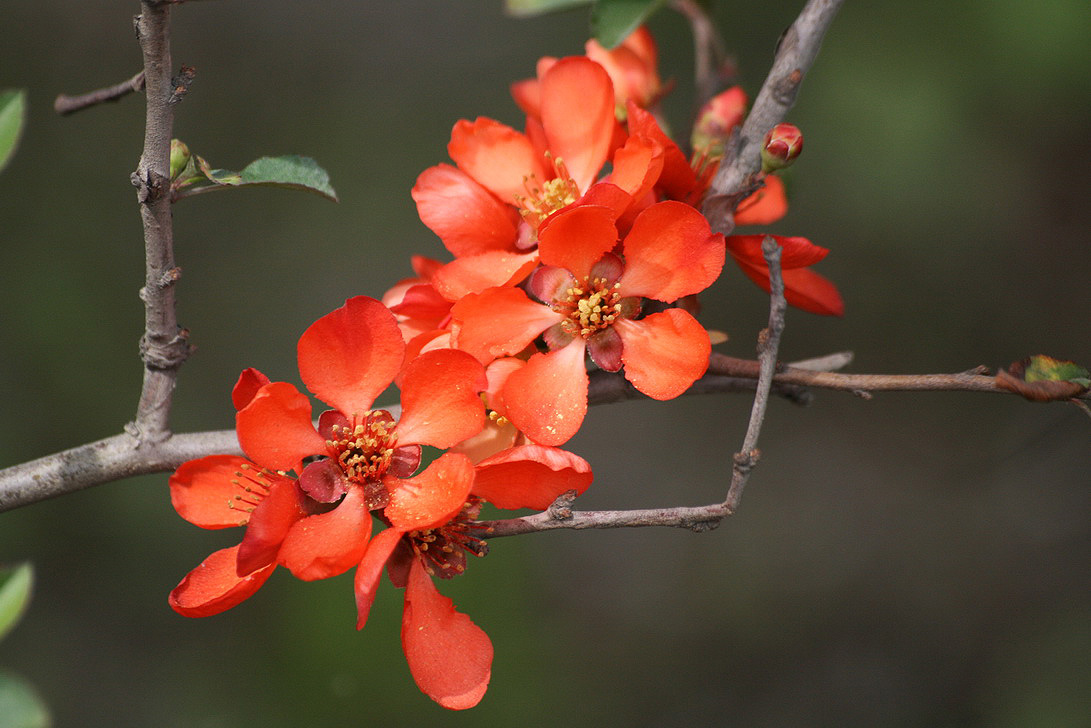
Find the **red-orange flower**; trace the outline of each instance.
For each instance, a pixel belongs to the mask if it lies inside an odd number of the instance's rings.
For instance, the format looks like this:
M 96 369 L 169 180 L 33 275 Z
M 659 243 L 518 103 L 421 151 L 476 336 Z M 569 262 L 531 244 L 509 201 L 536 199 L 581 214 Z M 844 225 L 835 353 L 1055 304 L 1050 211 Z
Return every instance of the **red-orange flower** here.
M 535 442 L 558 446 L 576 433 L 586 413 L 588 380 L 584 360 L 587 351 L 599 367 L 612 372 L 625 367 L 625 376 L 639 391 L 662 401 L 678 396 L 706 371 L 710 345 L 707 332 L 689 313 L 674 307 L 638 319 L 641 297 L 669 303 L 703 290 L 718 277 L 725 259 L 724 236 L 711 233 L 704 217 L 687 205 L 670 201 L 654 204 L 639 214 L 621 245 L 622 257 L 613 254 L 618 235 L 612 210 L 594 205 L 578 205 L 555 215 L 541 231 L 540 255 L 545 266 L 537 271 L 527 287 L 542 303 L 533 302 L 520 288 L 494 288 L 463 298 L 452 309 L 456 345 L 484 361 L 518 353 L 543 333 L 551 352 L 533 354 L 525 366 L 509 374 L 501 393 L 504 409 L 511 422 Z
M 492 286 L 518 284 L 537 265 L 537 231 L 551 215 L 577 202 L 609 206 L 619 215 L 650 191 L 662 168 L 661 149 L 657 141 L 636 134 L 626 138 L 613 114 L 614 94 L 609 74 L 600 65 L 584 57 L 568 57 L 555 62 L 541 72 L 525 134 L 489 118 L 457 122 L 447 150 L 457 166 L 442 164 L 427 169 L 418 178 L 412 192 L 422 221 L 437 234 L 456 260 L 436 271 L 429 282 L 449 302 Z M 606 180 L 595 181 L 612 153 L 612 172 Z
M 279 547 L 292 524 L 305 516 L 305 497 L 294 478 L 261 467 L 241 457 L 230 455 L 214 455 L 183 463 L 169 479 L 172 505 L 184 519 L 203 528 L 213 529 L 247 526 L 243 541 L 237 546 L 215 552 L 188 574 L 170 594 L 168 602 L 179 613 L 192 617 L 211 616 L 235 606 L 256 592 L 274 571 Z M 232 392 L 232 400 L 237 410 L 246 406 L 260 388 L 270 381 L 256 369 L 246 369 L 240 376 Z
M 246 535 L 240 545 L 216 551 L 188 574 L 170 594 L 168 602 L 178 613 L 191 617 L 211 616 L 236 606 L 257 591 L 274 571 L 279 547 L 291 526 L 304 516 L 302 492 L 298 488 L 295 479 L 261 468 L 241 457 L 229 455 L 214 455 L 183 463 L 169 480 L 172 503 L 183 519 L 203 528 L 215 529 L 239 526 L 247 526 Z
M 591 482 L 591 468 L 581 458 L 561 450 L 533 445 L 509 448 L 477 464 L 471 490 L 465 478 L 454 478 L 461 488 L 449 492 L 450 497 L 461 496 L 460 508 L 454 515 L 432 520 L 422 518 L 407 528 L 405 514 L 395 517 L 389 506 L 385 513 L 393 525 L 372 538 L 356 572 L 354 584 L 358 613 L 357 628 L 362 629 L 366 624 L 384 566 L 394 585 L 405 590 L 402 630 L 402 643 L 410 670 L 419 688 L 446 709 L 467 709 L 481 701 L 490 680 L 493 648 L 488 636 L 465 615 L 457 612 L 451 600 L 439 594 L 431 577 L 448 579 L 464 572 L 468 554 L 483 556 L 487 551 L 484 527 L 475 522 L 484 499 L 502 508 L 547 508 L 558 496 L 571 489 L 581 494 Z
M 237 414 L 237 434 L 244 452 L 259 466 L 276 471 L 296 470 L 301 490 L 317 503 L 336 504 L 292 524 L 279 548 L 278 561 L 303 580 L 320 579 L 339 574 L 359 563 L 371 533 L 371 511 L 382 508 L 394 522 L 411 502 L 414 515 L 436 519 L 451 516 L 462 504 L 449 500 L 449 490 L 462 484 L 448 482 L 454 476 L 473 478 L 468 459 L 463 454 L 444 454 L 419 475 L 410 478 L 419 465 L 421 444 L 445 449 L 479 432 L 484 422 L 484 409 L 478 393 L 485 388 L 484 368 L 470 357 L 451 349 L 427 352 L 402 367 L 406 346 L 392 314 L 378 300 L 357 296 L 310 326 L 299 340 L 298 359 L 301 378 L 315 396 L 335 408 L 322 414 L 317 428 L 312 424 L 310 399 L 286 381 L 264 384 Z M 403 412 L 398 422 L 385 410 L 371 410 L 371 404 L 399 373 Z

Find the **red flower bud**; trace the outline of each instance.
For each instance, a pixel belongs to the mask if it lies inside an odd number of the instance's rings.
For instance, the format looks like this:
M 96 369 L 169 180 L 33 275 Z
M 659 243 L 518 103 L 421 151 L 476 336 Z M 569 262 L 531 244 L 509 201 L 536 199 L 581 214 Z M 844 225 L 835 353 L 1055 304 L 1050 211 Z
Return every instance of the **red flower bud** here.
M 802 134 L 796 126 L 786 123 L 776 124 L 765 136 L 761 152 L 763 171 L 767 174 L 790 166 L 803 150 L 803 139 Z
M 694 126 L 691 138 L 691 144 L 695 153 L 702 154 L 711 159 L 721 158 L 723 154 L 723 144 L 737 125 L 741 123 L 746 111 L 747 100 L 746 93 L 737 86 L 726 90 L 711 99 L 700 111 Z

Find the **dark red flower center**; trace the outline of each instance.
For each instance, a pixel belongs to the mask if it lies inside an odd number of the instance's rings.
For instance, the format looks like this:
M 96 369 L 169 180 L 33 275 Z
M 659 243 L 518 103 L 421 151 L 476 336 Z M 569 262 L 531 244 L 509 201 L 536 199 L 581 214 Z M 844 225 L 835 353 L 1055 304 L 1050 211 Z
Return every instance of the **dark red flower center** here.
M 394 455 L 397 440 L 396 427 L 393 417 L 385 410 L 369 411 L 364 417 L 354 416 L 348 424 L 333 424 L 330 429 L 330 438 L 326 443 L 331 455 L 338 463 L 348 479 L 353 482 L 360 483 L 378 480 L 389 468 Z
M 486 528 L 477 523 L 476 519 L 481 509 L 482 501 L 475 496 L 470 496 L 457 516 L 447 523 L 437 528 L 408 532 L 406 538 L 415 556 L 419 559 L 429 575 L 448 579 L 465 572 L 467 552 L 480 558 L 488 553 L 488 543 L 476 534 Z
M 610 327 L 623 312 L 622 297 L 618 291 L 619 283 L 610 284 L 605 278 L 587 276 L 582 282 L 564 291 L 563 297 L 553 302 L 552 308 L 567 317 L 561 324 L 564 331 L 573 336 L 580 336 L 587 339 L 599 331 Z

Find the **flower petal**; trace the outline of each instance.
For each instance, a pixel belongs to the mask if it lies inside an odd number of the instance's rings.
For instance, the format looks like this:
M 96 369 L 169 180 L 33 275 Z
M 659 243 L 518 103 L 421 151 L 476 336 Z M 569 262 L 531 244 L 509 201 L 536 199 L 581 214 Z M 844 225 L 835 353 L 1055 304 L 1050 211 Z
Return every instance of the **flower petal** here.
M 478 433 L 484 425 L 484 406 L 479 394 L 488 386 L 484 367 L 468 353 L 451 349 L 431 351 L 421 355 L 408 364 L 401 380 L 402 415 L 397 426 L 398 444 L 421 444 L 446 449 Z
M 169 485 L 172 505 L 182 518 L 202 528 L 215 529 L 245 525 L 251 514 L 237 503 L 237 496 L 243 496 L 250 500 L 247 490 L 248 485 L 263 495 L 269 486 L 269 476 L 264 475 L 260 469 L 244 458 L 231 455 L 213 455 L 183 463 L 169 479 Z
M 240 375 L 232 391 L 232 399 L 234 406 L 237 411 L 245 407 L 256 394 L 261 387 L 270 382 L 269 378 L 255 368 L 246 368 Z
M 563 316 L 546 306 L 533 301 L 520 288 L 498 287 L 485 290 L 479 294 L 468 294 L 452 307 L 452 317 L 458 325 L 458 331 L 455 341 L 458 348 L 471 354 L 484 364 L 500 356 L 518 354 L 549 326 L 562 320 Z
M 298 578 L 307 581 L 322 579 L 338 575 L 358 564 L 364 555 L 372 529 L 372 518 L 365 502 L 364 489 L 359 487 L 350 488 L 344 499 L 332 511 L 307 517 L 295 523 L 288 532 L 280 549 L 278 560 Z
M 626 269 L 620 281 L 621 296 L 642 296 L 666 302 L 672 302 L 683 296 L 700 292 L 713 283 L 721 272 L 726 257 L 724 238 L 721 234 L 713 234 L 705 217 L 692 207 L 677 201 L 664 201 L 648 207 L 636 219 L 623 244 Z
M 510 448 L 478 463 L 473 493 L 500 508 L 507 509 L 531 508 L 544 511 L 559 496 L 570 490 L 582 495 L 592 481 L 591 467 L 584 459 L 564 450 L 536 445 L 524 445 Z
M 689 314 L 677 308 L 672 308 L 637 321 L 621 319 L 613 325 L 623 340 L 622 360 L 625 368 L 625 377 L 642 393 L 659 400 L 671 399 L 683 393 L 707 370 L 711 347 L 707 331 Z
M 418 560 L 413 561 L 406 590 L 402 627 L 402 643 L 410 670 L 419 688 L 436 702 L 448 709 L 459 710 L 470 708 L 478 704 L 486 691 L 491 675 L 493 648 L 488 636 L 465 615 L 456 612 L 452 601 L 440 594 Z
M 295 481 L 282 477 L 270 490 L 268 494 L 253 511 L 244 537 L 238 551 L 236 569 L 240 577 L 262 569 L 276 562 L 279 549 L 291 527 L 306 515 L 303 506 L 303 496 Z
M 624 146 L 616 151 L 613 158 L 613 170 L 607 180 L 622 189 L 633 199 L 640 199 L 652 189 L 662 172 L 664 164 L 663 148 L 657 141 L 645 136 L 637 135 L 628 137 Z
M 651 113 L 641 108 L 631 100 L 627 104 L 627 117 L 629 134 L 635 136 L 645 136 L 660 144 L 663 150 L 663 168 L 657 181 L 657 187 L 662 189 L 669 198 L 677 200 L 684 199 L 697 185 L 697 177 L 688 160 L 675 143 L 664 133 Z
M 781 246 L 781 259 L 782 275 L 785 286 L 785 299 L 792 306 L 820 315 L 842 316 L 844 312 L 844 302 L 836 286 L 830 280 L 804 267 L 824 259 L 828 253 L 828 249 L 814 244 L 804 237 L 773 236 Z M 747 235 L 743 236 L 730 236 L 727 240 L 728 250 L 744 273 L 768 294 L 770 288 L 768 266 L 761 251 L 761 245 L 764 235 Z
M 766 225 L 775 222 L 783 217 L 787 213 L 788 205 L 783 182 L 775 175 L 765 176 L 765 186 L 739 203 L 734 214 L 735 226 L 752 225 Z
M 634 202 L 633 197 L 619 186 L 608 181 L 594 183 L 575 204 L 582 205 L 596 205 L 610 208 L 616 218 L 627 212 Z
M 378 395 L 391 383 L 403 364 L 405 344 L 393 314 L 380 301 L 364 296 L 347 299 L 344 305 L 316 321 L 302 335 L 298 344 L 298 360 L 300 375 L 307 388 L 320 399 L 347 415 L 366 413 Z
M 844 302 L 835 284 L 819 274 L 806 268 L 781 270 L 785 288 L 785 301 L 795 307 L 818 315 L 839 316 L 844 315 Z M 770 291 L 769 271 L 768 267 L 739 262 L 740 269 L 755 283 L 766 292 Z
M 830 250 L 814 244 L 806 238 L 795 236 L 777 236 L 772 236 L 781 247 L 781 269 L 785 270 L 809 266 L 823 260 Z M 734 235 L 727 238 L 726 243 L 728 252 L 740 263 L 747 263 L 768 269 L 761 247 L 765 235 L 757 235 Z
M 566 291 L 576 285 L 577 281 L 566 268 L 555 266 L 545 265 L 537 267 L 528 279 L 525 288 L 534 299 L 547 305 L 556 300 L 563 300 L 566 296 Z
M 531 440 L 544 445 L 560 445 L 572 437 L 578 430 L 586 414 L 587 406 L 588 378 L 585 367 L 585 342 L 578 338 L 564 348 L 544 354 L 534 354 L 523 368 L 510 374 L 502 390 L 503 405 L 508 419 Z
M 527 137 L 509 126 L 485 117 L 479 117 L 473 122 L 461 120 L 455 124 L 447 149 L 450 156 L 460 169 L 498 197 L 503 202 L 514 205 L 517 196 L 526 194 L 525 179 L 532 175 L 540 180 L 545 177 L 539 156 Z
M 600 65 L 584 57 L 574 56 L 561 59 L 542 75 L 540 84 L 541 102 L 541 118 L 548 142 L 548 147 L 555 157 L 563 160 L 579 189 L 586 190 L 594 180 L 607 158 L 617 122 L 615 117 L 613 88 L 608 74 Z
M 244 452 L 257 464 L 271 470 L 291 470 L 299 467 L 300 460 L 308 456 L 326 453 L 325 440 L 316 431 L 311 420 L 311 405 L 309 399 L 288 382 L 274 382 L 264 386 L 236 416 L 236 428 L 238 440 Z
M 568 269 L 579 281 L 587 276 L 593 264 L 616 245 L 618 237 L 614 211 L 609 208 L 595 205 L 575 205 L 555 213 L 545 222 L 539 232 L 539 253 L 543 264 Z
M 599 368 L 609 372 L 616 372 L 622 367 L 622 358 L 623 344 L 618 332 L 611 327 L 596 332 L 587 339 L 587 351 L 592 360 Z
M 451 303 L 441 295 L 432 284 L 417 283 L 405 290 L 398 303 L 388 307 L 392 312 L 398 315 L 414 319 L 422 320 L 435 324 L 448 315 Z
M 412 191 L 421 221 L 438 236 L 448 250 L 457 257 L 477 254 L 491 250 L 511 250 L 517 237 L 517 229 L 520 218 L 514 205 L 502 202 L 463 171 L 446 164 L 441 164 L 425 170 L 417 179 Z
M 349 486 L 349 482 L 343 470 L 336 459 L 326 458 L 309 463 L 305 466 L 299 476 L 299 487 L 312 499 L 320 503 L 334 503 L 340 500 L 347 491 Z
M 241 578 L 236 575 L 236 556 L 239 546 L 219 550 L 212 554 L 186 576 L 170 593 L 167 603 L 178 613 L 188 617 L 205 617 L 220 613 L 237 605 L 256 592 L 275 570 L 275 564 Z
M 391 494 L 391 502 L 384 512 L 393 527 L 405 531 L 431 528 L 448 522 L 461 510 L 473 485 L 474 471 L 472 462 L 465 455 L 454 453 L 445 453 L 421 473 L 411 479 L 401 480 L 391 478 L 384 480 Z
M 378 588 L 383 568 L 404 532 L 389 527 L 376 535 L 369 543 L 366 551 L 356 570 L 354 580 L 354 591 L 358 615 L 357 630 L 363 629 L 365 625 Z
M 456 301 L 470 293 L 478 293 L 490 287 L 517 285 L 534 269 L 539 256 L 536 251 L 522 254 L 499 251 L 489 251 L 484 253 L 457 258 L 436 271 L 432 283 L 438 293 L 448 302 Z

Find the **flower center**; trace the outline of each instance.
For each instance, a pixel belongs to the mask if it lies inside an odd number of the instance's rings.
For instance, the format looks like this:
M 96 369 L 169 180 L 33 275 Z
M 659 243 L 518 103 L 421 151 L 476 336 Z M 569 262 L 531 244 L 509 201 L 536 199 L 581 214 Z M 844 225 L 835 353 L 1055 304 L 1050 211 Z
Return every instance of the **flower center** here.
M 516 195 L 516 202 L 519 209 L 519 214 L 535 232 L 542 222 L 552 214 L 576 201 L 579 196 L 579 190 L 567 169 L 562 159 L 553 157 L 547 151 L 546 158 L 551 162 L 555 177 L 539 185 L 536 178 L 533 174 L 524 178 L 524 185 L 527 195 Z
M 331 438 L 326 443 L 332 457 L 336 459 L 348 479 L 353 482 L 362 483 L 379 479 L 389 468 L 397 442 L 394 418 L 385 410 L 369 411 L 362 419 L 355 415 L 348 425 L 333 424 L 331 428 Z
M 589 276 L 584 278 L 582 283 L 567 289 L 564 298 L 554 301 L 553 308 L 567 317 L 561 324 L 563 329 L 572 336 L 579 335 L 586 339 L 601 330 L 610 327 L 622 313 L 622 297 L 618 291 L 619 283 L 609 284 L 606 278 Z
M 487 555 L 488 547 L 486 541 L 477 536 L 475 532 L 483 530 L 483 526 L 474 522 L 481 510 L 482 501 L 475 496 L 470 496 L 457 516 L 447 523 L 437 528 L 409 532 L 406 536 L 415 556 L 419 559 L 429 575 L 449 579 L 465 571 L 467 553 L 480 557 Z

